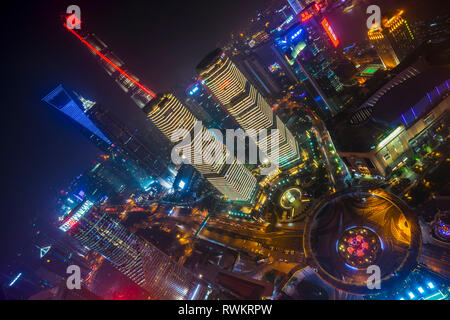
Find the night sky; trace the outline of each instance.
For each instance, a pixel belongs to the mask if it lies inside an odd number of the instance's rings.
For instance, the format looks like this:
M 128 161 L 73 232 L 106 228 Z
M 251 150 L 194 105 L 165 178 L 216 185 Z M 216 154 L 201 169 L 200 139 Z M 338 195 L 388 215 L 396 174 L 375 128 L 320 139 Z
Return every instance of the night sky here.
M 265 8 L 272 0 L 232 0 L 220 1 L 206 0 L 184 1 L 108 1 L 102 0 L 78 1 L 11 1 L 9 5 L 2 7 L 3 74 L 2 95 L 3 100 L 2 151 L 3 185 L 0 234 L 2 246 L 2 265 L 6 263 L 30 241 L 31 233 L 30 218 L 37 217 L 44 229 L 50 227 L 48 222 L 56 217 L 52 209 L 58 191 L 65 188 L 71 180 L 89 167 L 99 154 L 98 150 L 80 134 L 76 126 L 40 99 L 60 83 L 88 98 L 108 106 L 116 113 L 131 122 L 139 123 L 139 110 L 108 76 L 85 47 L 63 27 L 61 18 L 70 4 L 78 4 L 81 8 L 81 19 L 88 30 L 95 33 L 108 44 L 146 86 L 157 92 L 165 91 L 180 92 L 195 74 L 195 66 L 206 54 L 228 38 L 231 32 L 246 24 L 258 9 Z M 343 23 L 335 31 L 347 45 L 356 40 L 349 34 L 343 34 L 345 29 L 357 29 Z M 414 1 L 391 1 L 399 3 L 418 2 Z

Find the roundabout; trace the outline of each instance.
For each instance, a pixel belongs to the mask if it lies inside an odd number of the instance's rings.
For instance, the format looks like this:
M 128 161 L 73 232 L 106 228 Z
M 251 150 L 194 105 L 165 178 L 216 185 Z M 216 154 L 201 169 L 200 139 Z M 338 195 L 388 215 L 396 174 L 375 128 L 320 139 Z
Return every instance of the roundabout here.
M 421 244 L 421 236 L 420 229 L 417 219 L 403 202 L 391 194 L 380 189 L 372 191 L 347 190 L 333 195 L 323 200 L 314 207 L 306 222 L 303 238 L 304 251 L 309 265 L 316 270 L 319 276 L 330 285 L 340 290 L 354 294 L 374 294 L 373 290 L 368 289 L 367 280 L 370 275 L 367 272 L 368 267 L 374 265 L 379 266 L 381 273 L 381 285 L 383 289 L 398 283 L 408 275 L 417 264 L 417 260 Z
M 353 227 L 346 230 L 337 243 L 337 250 L 347 265 L 358 269 L 365 268 L 376 263 L 377 260 L 381 253 L 382 249 L 381 240 L 375 232 L 367 228 L 361 227 Z

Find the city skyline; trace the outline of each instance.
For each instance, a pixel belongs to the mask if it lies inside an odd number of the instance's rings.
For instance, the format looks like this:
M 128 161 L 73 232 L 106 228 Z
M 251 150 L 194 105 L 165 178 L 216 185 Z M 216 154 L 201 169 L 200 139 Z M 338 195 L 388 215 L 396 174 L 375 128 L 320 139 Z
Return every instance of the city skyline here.
M 448 138 L 450 75 L 448 64 L 450 17 L 438 15 L 442 0 L 432 0 L 428 6 L 418 1 L 393 3 L 380 0 L 382 22 L 379 29 L 366 29 L 366 1 L 301 1 L 273 0 L 221 3 L 153 3 L 124 5 L 101 0 L 94 2 L 80 1 L 81 19 L 71 23 L 67 4 L 38 3 L 22 10 L 10 4 L 9 8 L 24 25 L 5 35 L 9 42 L 5 102 L 9 112 L 4 132 L 6 192 L 2 213 L 2 241 L 9 244 L 2 253 L 1 282 L 3 299 L 55 299 L 64 295 L 71 300 L 65 265 L 82 265 L 82 289 L 74 299 L 139 296 L 143 299 L 196 300 L 260 299 L 279 300 L 402 300 L 431 299 L 446 300 L 450 297 L 447 247 L 450 240 L 448 207 Z M 373 266 L 383 268 L 375 293 L 364 276 Z M 229 129 L 249 135 L 229 141 Z M 267 136 L 252 137 L 265 130 Z

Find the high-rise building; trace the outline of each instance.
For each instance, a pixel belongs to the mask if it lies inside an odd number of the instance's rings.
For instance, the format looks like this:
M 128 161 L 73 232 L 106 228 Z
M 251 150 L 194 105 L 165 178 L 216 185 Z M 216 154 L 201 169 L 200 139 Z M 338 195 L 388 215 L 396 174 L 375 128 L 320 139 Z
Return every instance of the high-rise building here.
M 258 56 L 254 54 L 250 54 L 243 59 L 242 69 L 247 71 L 248 78 L 249 78 L 258 90 L 260 92 L 267 97 L 272 96 L 281 91 L 280 87 L 272 76 L 270 69 L 263 66 Z M 271 65 L 275 68 L 277 66 Z
M 193 273 L 174 262 L 165 254 L 148 242 L 138 237 L 127 230 L 115 215 L 104 212 L 87 198 L 60 222 L 59 230 L 66 232 L 85 246 L 102 255 L 127 277 L 148 291 L 153 299 L 166 299 L 175 300 L 179 299 L 190 300 L 199 300 L 204 298 L 208 289 L 207 283 L 196 277 Z
M 300 4 L 298 0 L 288 0 L 288 2 L 295 14 L 299 14 L 303 8 L 301 4 Z
M 379 56 L 386 68 L 395 68 L 408 54 L 414 50 L 416 44 L 416 40 L 409 25 L 403 15 L 403 11 L 399 11 L 393 17 L 382 19 L 382 25 L 369 30 L 368 33 L 368 38 L 374 46 Z
M 179 128 L 183 128 L 193 130 L 195 123 L 198 119 L 172 95 L 165 95 L 154 103 L 152 99 L 156 97 L 156 94 L 141 84 L 137 78 L 124 70 L 124 64 L 109 50 L 107 46 L 94 35 L 86 32 L 83 36 L 78 33 L 64 24 L 64 26 L 84 44 L 88 47 L 91 52 L 96 56 L 107 71 L 131 97 L 142 110 L 147 114 L 152 126 L 163 140 L 168 139 L 170 141 L 172 133 Z M 226 159 L 229 154 L 222 142 L 215 139 L 209 130 L 201 125 L 201 131 L 204 137 L 212 138 L 210 141 L 205 143 L 205 147 L 216 147 L 220 150 L 224 150 L 224 158 L 219 159 L 211 165 L 205 164 L 193 165 L 209 182 L 230 200 L 248 202 L 252 202 L 256 194 L 258 187 L 256 180 L 245 166 L 234 159 L 231 164 L 226 163 Z M 161 118 L 161 114 L 165 115 Z M 193 152 L 196 148 L 192 148 Z
M 127 70 L 125 63 L 113 53 L 109 47 L 93 33 L 89 33 L 85 25 L 80 29 L 71 29 L 64 22 L 64 27 L 74 35 L 86 46 L 106 72 L 116 83 L 131 99 L 139 108 L 143 108 L 149 101 L 157 95 L 154 92 L 142 84 L 139 78 Z M 152 123 L 147 123 L 147 128 L 146 128 L 155 141 L 164 141 L 162 136 Z
M 305 83 L 308 88 L 310 95 L 314 97 L 317 103 L 320 108 L 319 112 L 323 115 L 329 114 L 334 115 L 342 108 L 343 104 L 341 94 L 344 87 L 341 81 L 335 72 L 339 62 L 343 60 L 336 48 L 339 44 L 339 40 L 327 19 L 322 13 L 322 8 L 318 3 L 314 2 L 308 5 L 300 12 L 299 17 L 300 22 L 293 24 L 290 28 L 276 36 L 275 44 L 277 48 L 294 70 L 300 80 Z
M 81 126 L 83 132 L 95 145 L 123 167 L 123 169 L 140 181 L 141 187 L 145 189 L 152 180 L 147 176 L 150 175 L 158 179 L 162 185 L 169 187 L 173 181 L 174 177 L 167 165 L 167 160 L 153 150 L 154 149 L 151 145 L 141 138 L 138 131 L 126 125 L 111 113 L 109 109 L 98 103 L 86 99 L 76 94 L 70 94 L 61 84 L 43 98 L 44 101 L 63 113 Z M 143 168 L 149 174 L 146 174 L 139 168 Z
M 285 125 L 273 111 L 270 106 L 259 92 L 250 83 L 247 79 L 230 59 L 226 55 L 221 49 L 216 49 L 205 57 L 196 68 L 200 76 L 215 97 L 227 111 L 239 124 L 241 128 L 247 132 L 253 131 L 258 133 L 262 130 L 275 129 L 267 133 L 267 139 L 261 139 L 257 138 L 256 144 L 269 158 L 272 163 L 278 163 L 281 169 L 286 168 L 299 161 L 300 158 L 298 145 L 291 132 L 287 129 Z M 278 146 L 271 146 L 267 141 L 272 139 L 272 134 L 278 134 Z M 278 159 L 273 159 L 274 155 L 276 158 L 275 148 L 278 148 Z
M 415 37 L 407 21 L 403 15 L 403 9 L 391 17 L 382 21 L 384 28 L 385 26 L 386 33 L 398 58 L 401 61 L 410 53 L 414 50 L 416 43 Z
M 188 145 L 184 146 L 179 150 L 175 148 L 175 152 L 182 152 L 188 150 L 181 156 L 189 159 L 188 163 L 192 164 L 214 187 L 230 200 L 251 203 L 254 199 L 258 190 L 258 185 L 256 179 L 246 167 L 233 156 L 223 143 L 224 142 L 216 138 L 212 132 L 200 123 L 195 117 L 176 97 L 171 94 L 164 94 L 156 98 L 148 105 L 144 109 L 148 117 L 165 136 L 172 141 L 173 134 L 180 130 L 184 130 L 190 134 L 191 140 Z
M 380 59 L 385 67 L 386 68 L 391 69 L 395 67 L 399 64 L 399 60 L 397 56 L 392 47 L 391 43 L 387 37 L 384 33 L 382 27 L 378 28 L 373 28 L 368 31 L 368 37 L 371 42 L 374 46 L 377 52 Z

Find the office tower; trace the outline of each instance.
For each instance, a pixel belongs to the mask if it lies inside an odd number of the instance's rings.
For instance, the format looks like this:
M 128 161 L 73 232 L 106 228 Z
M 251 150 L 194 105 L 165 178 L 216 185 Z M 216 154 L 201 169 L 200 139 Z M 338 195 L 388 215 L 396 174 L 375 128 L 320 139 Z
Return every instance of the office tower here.
M 88 108 L 92 107 L 93 102 L 86 100 L 85 99 L 84 104 L 80 101 L 77 102 L 61 85 L 59 85 L 42 99 L 44 101 L 76 122 L 85 129 L 83 132 L 88 134 L 89 139 L 100 149 L 103 151 L 107 150 L 112 143 L 98 127 L 85 113 L 84 107 Z
M 124 170 L 141 182 L 141 187 L 145 189 L 152 180 L 148 177 L 150 175 L 158 179 L 163 186 L 170 187 L 174 177 L 167 165 L 167 161 L 159 154 L 153 151 L 154 147 L 142 139 L 137 131 L 127 126 L 109 111 L 109 109 L 98 103 L 86 99 L 76 94 L 70 94 L 61 84 L 43 98 L 44 101 L 70 118 L 81 126 L 83 132 L 97 147 L 108 155 L 113 160 L 123 167 Z M 145 169 L 148 174 L 143 173 L 141 168 Z
M 388 38 L 383 31 L 381 27 L 379 28 L 373 28 L 368 31 L 368 38 L 375 48 L 379 57 L 383 64 L 385 68 L 391 69 L 395 67 L 399 64 L 399 60 Z
M 403 16 L 403 10 L 396 13 L 395 15 L 388 19 L 384 19 L 382 22 L 384 27 L 385 27 L 386 33 L 399 60 L 402 61 L 408 54 L 414 50 L 416 41 L 414 36 L 409 25 L 406 20 Z
M 115 215 L 104 212 L 88 199 L 86 199 L 61 221 L 59 229 L 76 239 L 85 246 L 102 255 L 120 271 L 134 282 L 149 292 L 152 299 L 168 299 L 172 300 L 183 299 L 199 300 L 204 298 L 207 290 L 207 285 L 192 273 L 173 261 L 165 254 L 151 244 L 131 233 L 123 226 Z
M 112 52 L 108 46 L 93 33 L 88 32 L 84 23 L 81 29 L 70 29 L 64 22 L 63 26 L 86 46 L 106 72 L 131 99 L 139 108 L 142 108 L 157 95 L 154 92 L 150 90 L 142 84 L 139 78 L 127 70 L 125 63 Z M 163 138 L 157 129 L 153 125 L 152 123 L 147 123 L 147 129 L 156 142 L 163 141 Z
M 186 103 L 191 106 L 195 106 L 197 108 L 202 110 L 207 113 L 210 120 L 205 123 L 205 126 L 209 128 L 228 129 L 237 129 L 238 125 L 230 115 L 222 108 L 218 102 L 213 99 L 212 95 L 200 80 L 198 80 L 187 88 L 186 93 L 187 98 Z
M 368 38 L 374 46 L 379 56 L 386 68 L 393 68 L 399 64 L 408 54 L 414 50 L 416 41 L 409 25 L 403 15 L 403 11 L 399 11 L 393 17 L 383 19 L 382 22 L 383 27 L 374 28 L 368 31 Z
M 301 4 L 300 4 L 298 0 L 288 0 L 288 2 L 292 9 L 296 15 L 300 13 L 302 9 L 303 9 Z
M 276 36 L 275 46 L 288 62 L 294 70 L 300 80 L 305 83 L 308 88 L 310 95 L 314 97 L 320 109 L 318 111 L 323 115 L 334 115 L 342 108 L 343 104 L 341 93 L 344 87 L 341 81 L 334 71 L 337 67 L 337 64 L 343 59 L 340 54 L 336 49 L 339 44 L 339 40 L 335 34 L 329 22 L 321 13 L 321 6 L 317 3 L 311 3 L 300 12 L 299 18 L 300 22 L 293 25 L 288 29 Z
M 172 137 L 177 130 L 185 130 L 190 133 L 191 140 L 187 146 L 189 149 L 190 154 L 183 154 L 184 157 L 189 157 L 189 162 L 195 168 L 218 190 L 230 200 L 251 203 L 254 199 L 258 190 L 257 182 L 248 169 L 241 163 L 228 151 L 223 142 L 218 140 L 206 127 L 197 123 L 198 119 L 172 94 L 164 94 L 153 100 L 144 110 L 148 117 L 165 136 L 172 141 Z M 178 152 L 183 150 L 174 150 Z
M 225 54 L 221 49 L 216 49 L 204 58 L 196 68 L 201 78 L 224 108 L 228 111 L 239 124 L 243 130 L 249 132 L 254 129 L 258 134 L 262 130 L 277 129 L 278 139 L 278 146 L 263 145 L 272 138 L 271 136 L 272 132 L 268 132 L 266 141 L 261 140 L 255 141 L 258 146 L 274 163 L 278 163 L 281 169 L 286 168 L 297 162 L 300 158 L 298 145 L 292 134 L 275 114 L 269 105 L 259 92 L 254 88 L 230 59 Z M 275 147 L 278 147 L 278 159 L 272 159 Z

